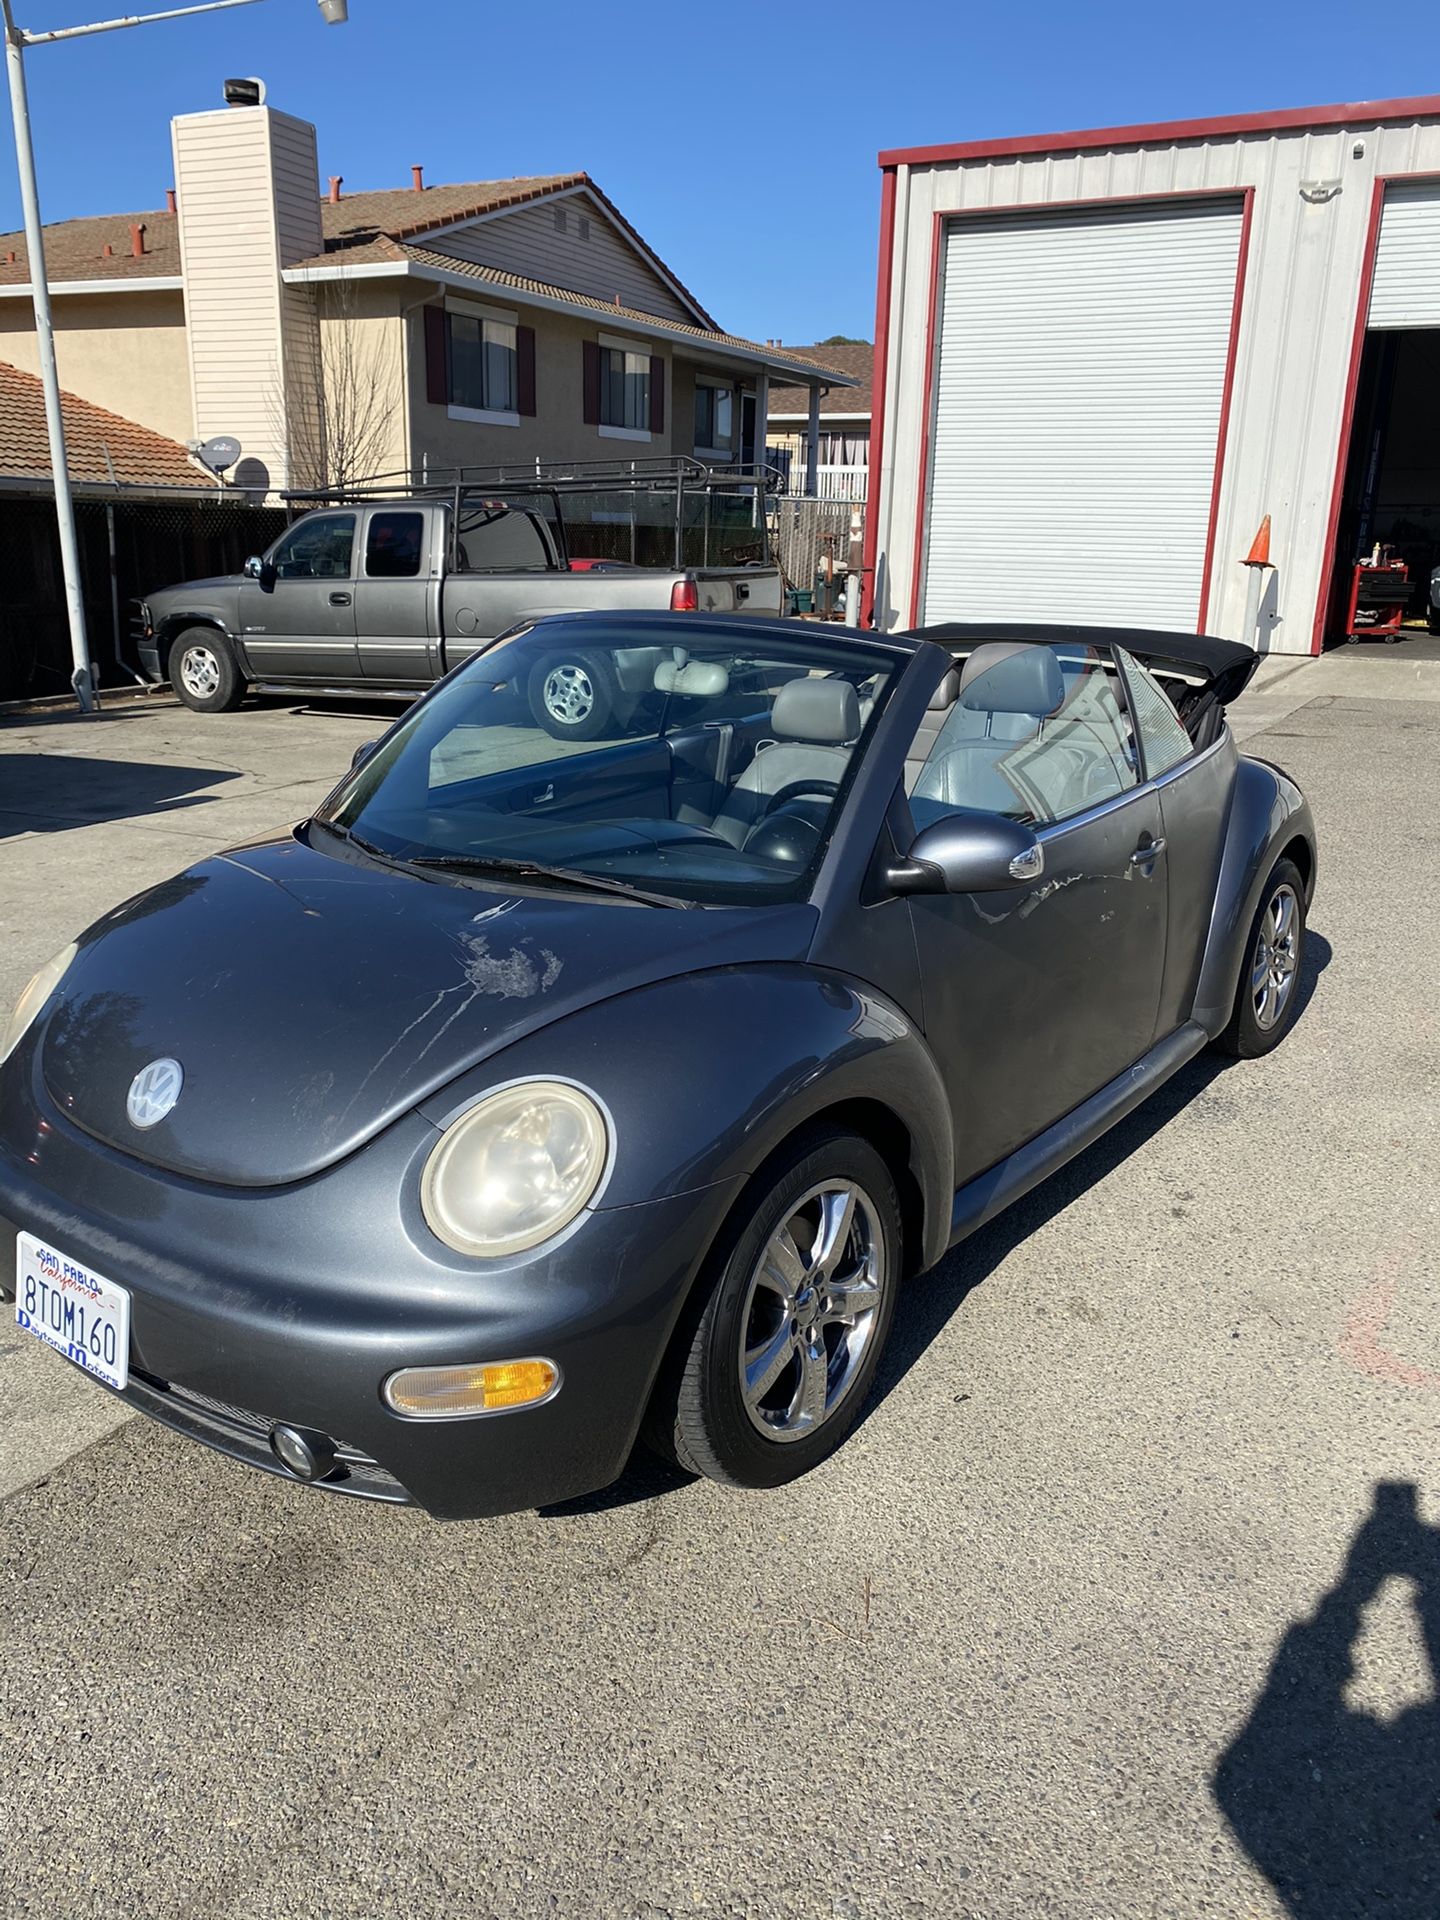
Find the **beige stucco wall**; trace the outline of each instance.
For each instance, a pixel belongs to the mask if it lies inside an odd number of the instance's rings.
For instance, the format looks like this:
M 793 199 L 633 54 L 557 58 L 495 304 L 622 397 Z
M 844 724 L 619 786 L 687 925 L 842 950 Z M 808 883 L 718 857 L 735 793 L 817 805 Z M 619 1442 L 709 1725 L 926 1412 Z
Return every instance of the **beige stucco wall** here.
M 194 437 L 182 294 L 178 291 L 124 291 L 94 295 L 56 295 L 53 301 L 58 369 L 62 387 L 85 400 L 181 442 Z M 0 299 L 0 359 L 36 375 L 39 368 L 32 307 L 27 297 Z
M 417 469 L 426 456 L 431 467 L 501 464 L 527 460 L 618 460 L 669 456 L 676 445 L 686 452 L 693 410 L 687 400 L 680 443 L 672 438 L 676 421 L 671 356 L 659 343 L 594 323 L 536 309 L 507 308 L 503 299 L 483 299 L 497 311 L 515 311 L 520 322 L 534 327 L 536 334 L 536 415 L 511 428 L 449 418 L 449 409 L 427 401 L 423 320 L 417 308 L 407 316 L 412 461 Z M 647 440 L 618 439 L 583 421 L 583 342 L 598 339 L 602 332 L 613 338 L 632 338 L 636 350 L 660 354 L 667 362 L 665 431 Z
M 325 388 L 325 430 L 331 442 L 329 479 L 335 481 L 337 460 L 344 458 L 346 479 L 403 472 L 407 465 L 407 399 L 404 350 L 404 310 L 415 301 L 414 290 L 401 281 L 367 280 L 324 283 L 301 292 L 318 304 L 320 349 Z

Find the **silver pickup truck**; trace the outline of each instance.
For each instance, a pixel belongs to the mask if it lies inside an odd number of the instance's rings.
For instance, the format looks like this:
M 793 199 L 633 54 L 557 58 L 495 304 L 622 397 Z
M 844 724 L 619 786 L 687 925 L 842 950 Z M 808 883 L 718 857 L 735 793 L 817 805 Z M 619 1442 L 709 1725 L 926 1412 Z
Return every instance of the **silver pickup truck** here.
M 543 502 L 453 497 L 370 500 L 313 511 L 296 520 L 263 556 L 248 560 L 241 575 L 185 583 L 152 593 L 141 608 L 140 662 L 153 682 L 169 678 L 181 702 L 200 712 L 226 711 L 238 705 L 248 689 L 418 692 L 518 623 L 552 614 L 589 610 L 666 609 L 779 615 L 783 601 L 779 571 L 762 565 L 672 570 L 569 560 L 560 516 L 548 517 Z M 571 645 L 541 659 L 527 693 L 537 721 L 558 738 L 596 739 L 625 704 L 654 688 L 655 649 L 588 653 Z

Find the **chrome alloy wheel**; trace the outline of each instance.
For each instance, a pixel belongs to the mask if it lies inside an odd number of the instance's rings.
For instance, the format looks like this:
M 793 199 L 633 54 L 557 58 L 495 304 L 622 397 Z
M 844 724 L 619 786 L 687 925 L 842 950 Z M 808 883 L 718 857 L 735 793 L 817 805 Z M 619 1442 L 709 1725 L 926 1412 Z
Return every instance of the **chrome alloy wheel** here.
M 1282 884 L 1274 893 L 1262 917 L 1252 960 L 1251 982 L 1252 1002 L 1257 1026 L 1268 1031 L 1274 1027 L 1286 1009 L 1295 986 L 1299 956 L 1300 909 L 1296 893 L 1290 885 Z
M 197 699 L 209 698 L 218 691 L 220 684 L 220 663 L 212 649 L 196 644 L 187 648 L 180 659 L 180 678 L 186 690 Z
M 874 1201 L 853 1181 L 833 1181 L 813 1188 L 795 1202 L 768 1242 L 751 1279 L 741 1320 L 743 1330 L 739 1366 L 742 1397 L 752 1424 L 769 1439 L 786 1442 L 804 1439 L 830 1418 L 850 1393 L 875 1330 L 889 1277 L 883 1233 Z
M 542 696 L 546 712 L 557 722 L 574 725 L 588 718 L 595 705 L 595 689 L 590 676 L 583 666 L 570 663 L 556 666 L 545 677 Z

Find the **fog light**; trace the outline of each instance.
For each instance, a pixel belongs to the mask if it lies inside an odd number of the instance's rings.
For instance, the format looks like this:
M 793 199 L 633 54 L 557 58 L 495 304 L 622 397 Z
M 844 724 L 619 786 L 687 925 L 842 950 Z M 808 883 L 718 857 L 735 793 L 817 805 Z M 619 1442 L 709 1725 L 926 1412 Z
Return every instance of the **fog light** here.
M 557 1365 L 545 1358 L 529 1358 L 510 1362 L 406 1369 L 391 1375 L 383 1385 L 383 1398 L 394 1411 L 409 1418 L 430 1419 L 469 1417 L 538 1404 L 552 1397 L 559 1389 L 561 1374 Z
M 275 1455 L 288 1470 L 304 1481 L 317 1481 L 323 1479 L 333 1471 L 335 1464 L 335 1445 L 325 1435 L 278 1424 L 270 1433 L 270 1445 Z

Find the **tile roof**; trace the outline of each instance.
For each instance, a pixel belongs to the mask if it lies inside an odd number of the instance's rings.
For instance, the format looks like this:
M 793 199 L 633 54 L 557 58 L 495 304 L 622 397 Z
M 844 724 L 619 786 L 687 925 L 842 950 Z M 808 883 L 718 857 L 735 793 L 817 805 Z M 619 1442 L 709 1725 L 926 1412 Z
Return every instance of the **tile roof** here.
M 503 270 L 460 259 L 416 245 L 404 247 L 404 254 L 419 266 L 495 286 L 522 296 L 527 294 L 571 306 L 581 312 L 693 340 L 720 350 L 731 347 L 763 358 L 770 367 L 788 367 L 808 375 L 821 374 L 844 380 L 849 378 L 841 369 L 794 351 L 781 350 L 715 329 L 695 326 L 538 281 Z M 785 389 L 804 394 L 806 389 Z
M 62 392 L 62 410 L 67 446 L 67 461 L 72 481 L 111 484 L 116 480 L 137 487 L 196 487 L 204 484 L 204 478 L 178 443 L 70 394 Z M 0 361 L 0 477 L 38 478 L 49 482 L 52 477 L 41 384 L 37 377 Z
M 403 258 L 392 239 L 508 207 L 584 180 L 585 176 L 570 174 L 412 189 L 381 190 L 347 195 L 339 202 L 320 201 L 326 255 L 342 251 L 349 262 Z M 103 280 L 179 276 L 181 269 L 177 216 L 164 210 L 91 216 L 49 224 L 45 228 L 47 270 L 51 282 L 87 279 Z M 0 285 L 29 283 L 28 259 L 23 232 L 0 234 Z M 132 254 L 132 226 L 143 223 L 146 227 L 144 256 Z M 103 254 L 108 242 L 113 254 Z
M 46 270 L 51 283 L 84 280 L 128 281 L 160 277 L 179 277 L 181 270 L 177 217 L 163 210 L 90 216 L 45 225 Z M 28 284 L 30 275 L 23 232 L 0 234 L 0 286 Z M 132 255 L 132 225 L 145 224 L 145 252 L 139 259 Z M 103 253 L 107 243 L 113 250 L 109 257 Z
M 630 238 L 659 265 L 695 311 L 708 321 L 710 316 L 587 174 L 574 172 L 498 180 L 347 193 L 337 202 L 320 199 L 324 254 L 302 264 L 330 264 L 336 254 L 352 265 L 404 261 L 397 242 L 490 213 L 517 207 L 544 195 L 582 187 L 589 190 Z M 46 266 L 51 283 L 85 280 L 118 281 L 181 275 L 177 216 L 163 210 L 88 216 L 45 225 Z M 29 284 L 28 256 L 23 232 L 0 233 L 0 286 Z M 132 253 L 132 227 L 145 224 L 145 253 L 137 258 Z
M 625 319 L 725 348 L 726 344 L 764 355 L 770 365 L 849 376 L 845 355 L 858 352 L 853 348 L 773 349 L 720 331 L 694 296 L 680 283 L 597 185 L 583 171 L 503 180 L 348 193 L 339 201 L 320 200 L 325 252 L 299 264 L 300 268 L 385 263 L 402 266 L 411 261 L 575 306 L 579 310 Z M 594 297 L 431 252 L 418 243 L 427 232 L 526 203 L 547 194 L 579 188 L 591 193 L 621 229 L 659 265 L 705 325 L 692 326 L 635 310 L 616 308 Z M 47 272 L 52 283 L 83 280 L 133 281 L 181 274 L 177 216 L 161 211 L 84 217 L 45 226 Z M 26 284 L 29 276 L 23 233 L 0 235 L 0 286 Z M 137 259 L 131 252 L 131 228 L 142 222 L 146 228 L 146 252 Z M 772 413 L 780 392 L 797 394 L 796 411 L 808 404 L 805 389 L 782 389 L 772 394 Z M 845 396 L 833 394 L 821 399 L 822 410 L 843 411 Z M 863 370 L 868 408 L 869 348 Z
M 798 347 L 788 350 L 804 358 L 818 360 L 848 376 L 856 385 L 832 389 L 819 397 L 820 414 L 868 415 L 871 411 L 874 349 L 869 342 Z M 809 396 L 806 388 L 771 387 L 769 398 L 769 416 L 808 413 Z

